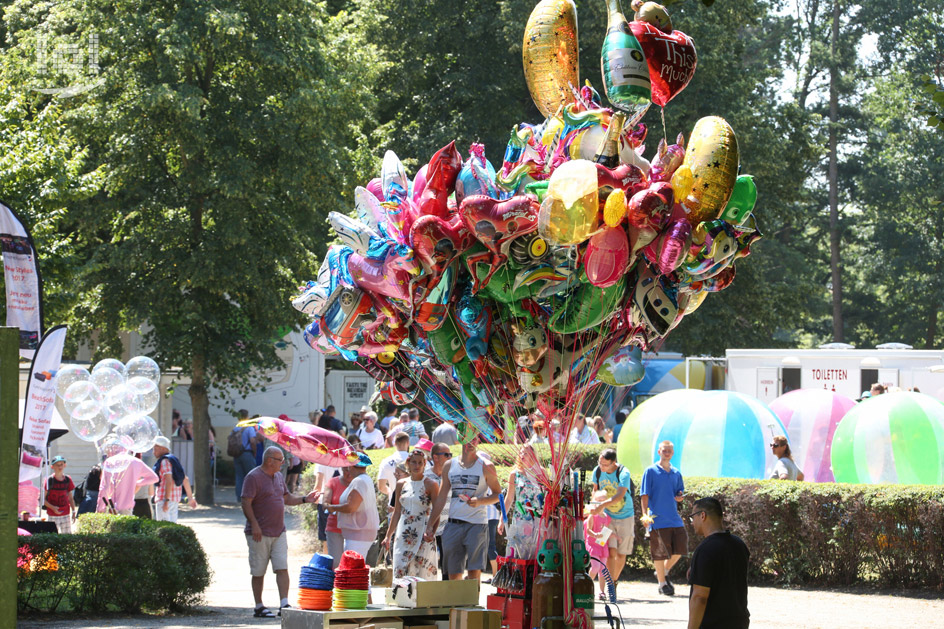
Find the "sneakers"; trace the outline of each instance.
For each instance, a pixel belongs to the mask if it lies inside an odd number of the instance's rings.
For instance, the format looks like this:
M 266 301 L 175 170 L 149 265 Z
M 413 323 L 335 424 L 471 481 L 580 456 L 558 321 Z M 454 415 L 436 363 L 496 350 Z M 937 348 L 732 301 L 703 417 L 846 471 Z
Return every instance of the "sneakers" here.
M 658 591 L 661 594 L 668 596 L 674 596 L 674 588 L 671 583 L 667 581 L 664 585 L 660 585 Z

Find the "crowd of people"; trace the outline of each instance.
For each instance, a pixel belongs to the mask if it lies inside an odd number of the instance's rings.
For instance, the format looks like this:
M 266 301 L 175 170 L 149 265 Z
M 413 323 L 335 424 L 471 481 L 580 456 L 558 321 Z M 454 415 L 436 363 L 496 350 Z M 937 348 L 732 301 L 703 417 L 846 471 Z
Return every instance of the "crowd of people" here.
M 281 476 L 286 454 L 274 445 L 262 450 L 263 463 L 246 473 L 238 493 L 245 517 L 256 617 L 275 616 L 260 600 L 265 569 L 271 563 L 281 599 L 280 610 L 288 605 L 284 506 L 311 503 L 318 507 L 318 535 L 336 568 L 344 551 L 355 550 L 373 564 L 390 562 L 394 577 L 416 576 L 425 579 L 480 579 L 489 566 L 495 574 L 496 536 L 505 535 L 508 546 L 520 556 L 534 555 L 539 538 L 554 533 L 543 518 L 544 490 L 539 477 L 543 468 L 534 445 L 564 438 L 576 443 L 611 443 L 629 412 L 617 411 L 615 431 L 610 431 L 601 417 L 578 416 L 570 435 L 562 435 L 558 422 L 547 423 L 539 413 L 519 419 L 516 441 L 521 445 L 513 472 L 501 479 L 487 453 L 479 449 L 479 438 L 465 439 L 457 459 L 449 448 L 460 438 L 454 424 L 441 423 L 429 437 L 416 409 L 387 409 L 381 420 L 369 409 L 355 415 L 348 424 L 340 421 L 332 407 L 310 414 L 312 423 L 345 434 L 359 452 L 357 464 L 342 469 L 318 465 L 312 492 L 300 496 Z M 628 470 L 618 463 L 615 448 L 604 448 L 591 475 L 592 492 L 584 524 L 585 542 L 592 558 L 591 576 L 599 581 L 601 599 L 610 600 L 603 569 L 616 582 L 634 548 L 637 517 L 642 517 L 660 595 L 675 595 L 669 571 L 689 551 L 687 531 L 678 507 L 686 492 L 681 472 L 671 464 L 675 445 L 667 441 L 658 445 L 658 461 L 643 472 L 639 494 L 642 513 L 636 514 L 633 499 L 636 489 Z M 723 529 L 721 504 L 713 498 L 699 499 L 687 519 L 703 540 L 691 557 L 690 626 L 748 627 L 746 575 L 749 552 L 741 540 Z M 793 460 L 785 436 L 776 436 L 769 445 L 779 460 L 771 478 L 803 480 Z M 395 448 L 392 454 L 378 462 L 376 485 L 367 474 L 371 451 L 381 444 Z M 386 534 L 379 536 L 382 510 L 388 512 Z M 253 451 L 254 430 L 245 435 L 248 453 Z M 507 511 L 504 518 L 496 507 L 501 499 Z

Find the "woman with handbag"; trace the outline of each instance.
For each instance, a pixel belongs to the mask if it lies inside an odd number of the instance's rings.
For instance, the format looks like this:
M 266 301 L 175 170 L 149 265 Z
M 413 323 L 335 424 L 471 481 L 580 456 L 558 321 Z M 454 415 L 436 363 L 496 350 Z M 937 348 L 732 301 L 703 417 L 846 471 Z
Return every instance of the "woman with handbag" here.
M 437 576 L 438 555 L 435 543 L 424 542 L 423 536 L 433 504 L 439 492 L 439 485 L 425 475 L 427 458 L 424 450 L 414 447 L 406 461 L 409 477 L 398 481 L 396 488 L 396 505 L 383 542 L 384 548 L 389 550 L 392 536 L 397 535 L 393 544 L 393 578 L 401 578 L 405 576 L 414 576 L 429 580 Z

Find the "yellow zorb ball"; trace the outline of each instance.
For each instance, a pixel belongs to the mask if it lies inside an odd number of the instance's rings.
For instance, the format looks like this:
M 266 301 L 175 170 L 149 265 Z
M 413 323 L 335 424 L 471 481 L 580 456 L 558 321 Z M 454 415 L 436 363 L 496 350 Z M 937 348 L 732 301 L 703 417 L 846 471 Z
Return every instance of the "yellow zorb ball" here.
M 682 166 L 690 169 L 692 176 L 691 192 L 681 203 L 688 213 L 688 217 L 693 227 L 703 221 L 715 219 L 721 214 L 730 197 L 737 177 L 739 165 L 739 156 L 737 140 L 733 129 L 723 118 L 711 116 L 700 119 L 694 127 L 686 151 Z
M 579 61 L 576 6 L 573 0 L 541 0 L 531 13 L 524 34 L 522 54 L 524 72 L 529 91 L 536 106 L 545 118 L 555 114 L 562 105 L 575 102 L 573 90 L 579 88 L 578 75 Z
M 538 230 L 540 235 L 553 244 L 568 246 L 578 244 L 586 240 L 599 226 L 599 199 L 596 168 L 594 163 L 587 160 L 573 160 L 560 165 L 550 177 L 546 195 L 542 203 L 538 217 Z

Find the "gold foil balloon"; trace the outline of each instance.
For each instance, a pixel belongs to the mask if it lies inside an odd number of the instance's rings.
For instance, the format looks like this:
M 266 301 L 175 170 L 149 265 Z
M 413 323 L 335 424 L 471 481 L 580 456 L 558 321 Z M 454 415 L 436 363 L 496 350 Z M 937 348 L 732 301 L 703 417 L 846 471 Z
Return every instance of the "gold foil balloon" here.
M 578 75 L 579 61 L 576 6 L 573 0 L 541 0 L 532 12 L 525 28 L 522 54 L 524 73 L 531 96 L 536 106 L 545 117 L 553 116 L 563 105 L 575 102 L 573 90 L 579 88 Z
M 538 230 L 540 235 L 553 244 L 569 246 L 578 244 L 586 240 L 598 227 L 599 201 L 596 165 L 588 160 L 571 160 L 559 166 L 550 177 L 546 196 L 542 202 L 538 217 Z
M 682 203 L 693 226 L 697 226 L 700 222 L 717 218 L 725 207 L 732 192 L 737 176 L 739 165 L 739 156 L 737 140 L 734 131 L 724 119 L 714 116 L 699 119 L 692 132 L 682 166 L 690 168 L 692 175 L 692 186 L 689 194 Z
M 692 188 L 693 180 L 693 175 L 689 166 L 681 165 L 672 176 L 671 183 L 674 195 L 674 199 L 678 199 L 683 200 L 688 196 Z
M 615 227 L 621 224 L 626 214 L 626 199 L 625 192 L 620 189 L 614 189 L 607 198 L 604 207 L 604 221 L 607 226 L 611 227 Z

